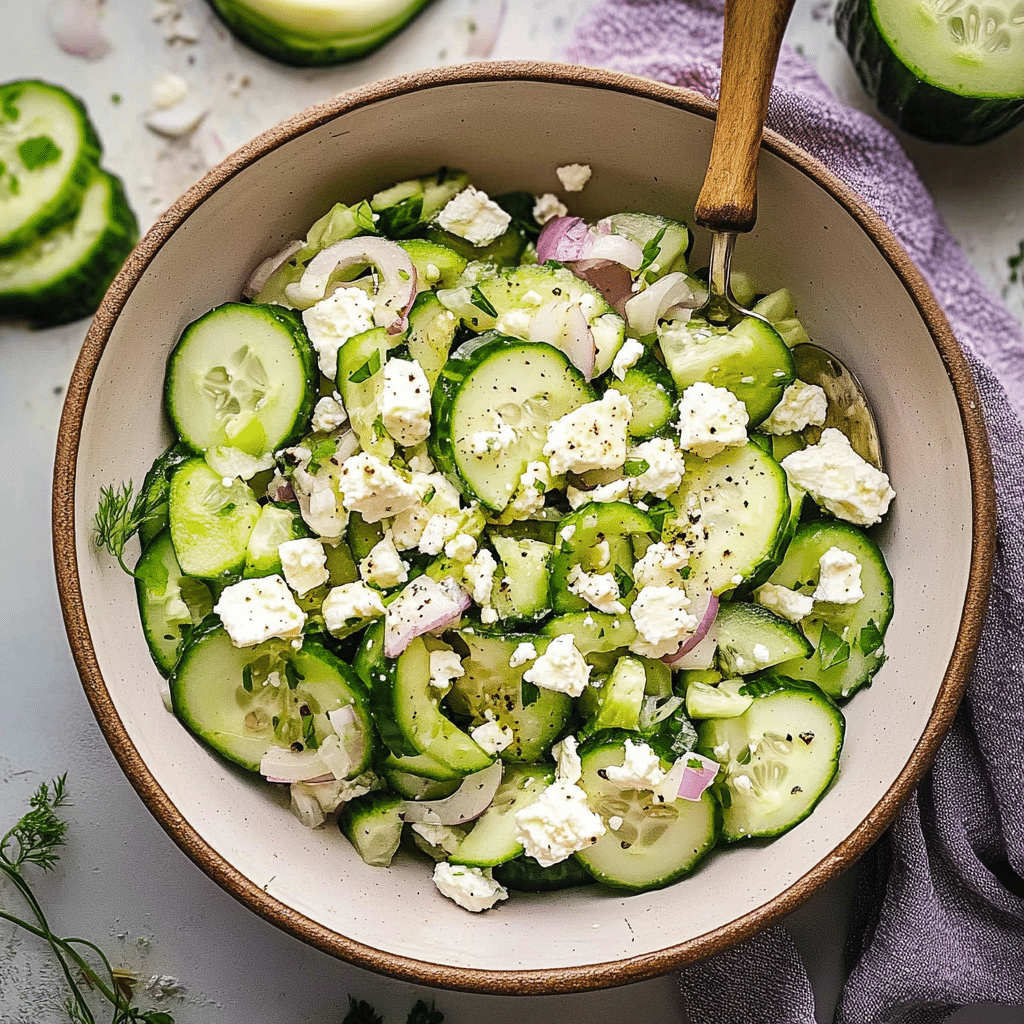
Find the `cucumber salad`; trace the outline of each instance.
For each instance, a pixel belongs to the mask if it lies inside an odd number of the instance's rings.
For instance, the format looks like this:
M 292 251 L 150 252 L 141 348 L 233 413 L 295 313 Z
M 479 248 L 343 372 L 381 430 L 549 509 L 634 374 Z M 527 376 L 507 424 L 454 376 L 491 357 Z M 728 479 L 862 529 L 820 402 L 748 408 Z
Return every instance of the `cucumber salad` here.
M 134 569 L 143 629 L 174 714 L 203 744 L 290 794 L 292 809 L 305 825 L 339 827 L 365 862 L 386 867 L 396 855 L 423 858 L 440 892 L 471 912 L 489 909 L 513 890 L 537 892 L 596 882 L 638 893 L 686 877 L 716 845 L 784 833 L 808 815 L 838 773 L 846 703 L 880 669 L 892 606 L 892 579 L 868 528 L 882 519 L 895 495 L 885 474 L 859 456 L 841 430 L 827 426 L 825 393 L 797 379 L 790 346 L 808 339 L 787 289 L 758 295 L 743 274 L 732 277 L 737 298 L 760 314 L 729 330 L 695 316 L 707 289 L 688 264 L 693 235 L 685 223 L 630 210 L 586 224 L 552 194 L 486 195 L 462 173 L 444 169 L 331 211 L 251 272 L 242 295 L 190 323 L 169 355 L 163 398 L 176 438 L 135 493 L 130 484 L 102 491 L 96 534 L 123 562 L 124 540 L 137 531 L 143 551 Z M 566 193 L 583 187 L 591 169 L 574 164 L 558 170 Z

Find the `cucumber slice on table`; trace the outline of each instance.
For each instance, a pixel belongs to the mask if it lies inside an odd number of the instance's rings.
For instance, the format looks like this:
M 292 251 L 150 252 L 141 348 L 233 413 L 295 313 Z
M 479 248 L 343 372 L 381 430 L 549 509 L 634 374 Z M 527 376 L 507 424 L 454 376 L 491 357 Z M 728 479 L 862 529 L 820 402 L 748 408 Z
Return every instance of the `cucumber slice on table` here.
M 379 47 L 401 30 L 430 0 L 382 0 L 356 4 L 344 1 L 310 3 L 306 0 L 209 0 L 212 7 L 237 37 L 255 50 L 274 60 L 296 67 L 326 66 L 356 59 Z
M 137 241 L 138 227 L 119 178 L 95 169 L 81 198 L 81 204 L 73 218 L 35 239 L 28 247 L 0 260 L 0 316 L 27 320 L 35 327 L 48 327 L 70 322 L 95 312 L 111 282 Z
M 819 559 L 833 546 L 852 553 L 861 565 L 861 586 L 865 597 L 851 606 L 816 601 L 812 613 L 800 622 L 800 628 L 815 650 L 810 656 L 782 663 L 778 668 L 779 673 L 813 682 L 835 700 L 844 701 L 869 682 L 885 661 L 883 640 L 893 614 L 893 580 L 876 543 L 855 525 L 833 521 L 817 521 L 804 524 L 798 528 L 782 562 L 769 579 L 771 583 L 807 594 L 813 593 L 817 586 L 820 572 Z
M 708 790 L 696 801 L 678 799 L 667 802 L 658 801 L 650 790 L 621 789 L 606 778 L 604 768 L 624 763 L 625 747 L 623 739 L 596 737 L 580 746 L 582 777 L 579 784 L 586 791 L 590 807 L 601 817 L 608 831 L 593 845 L 576 853 L 577 859 L 599 882 L 639 892 L 664 887 L 692 872 L 716 843 L 721 825 L 721 812 L 717 801 Z M 662 767 L 666 770 L 671 766 L 663 761 Z M 609 826 L 618 823 L 616 830 Z
M 807 817 L 838 773 L 846 722 L 839 708 L 813 684 L 783 678 L 767 677 L 746 683 L 739 692 L 755 699 L 741 716 L 703 720 L 698 729 L 699 750 L 723 765 L 725 772 L 714 785 L 724 807 L 724 838 L 729 841 L 782 834 Z
M 305 433 L 317 398 L 317 359 L 300 318 L 284 307 L 226 303 L 201 316 L 185 329 L 169 358 L 165 388 L 165 407 L 180 437 L 198 453 L 215 446 L 235 447 L 257 457 L 277 450 Z
M 367 769 L 373 753 L 373 733 L 363 687 L 350 668 L 323 647 L 307 638 L 298 652 L 289 645 L 273 641 L 247 648 L 235 648 L 215 618 L 188 643 L 169 681 L 173 711 L 186 727 L 211 748 L 243 767 L 257 772 L 263 754 L 272 746 L 288 747 L 298 743 L 310 748 L 334 732 L 326 714 L 350 705 L 364 740 L 362 757 L 350 774 L 354 776 Z M 269 671 L 277 671 L 281 680 L 279 686 L 267 681 Z
M 849 52 L 861 82 L 881 111 L 907 132 L 929 141 L 959 144 L 978 144 L 993 138 L 1024 121 L 1024 25 L 1018 0 L 988 0 L 984 3 L 945 3 L 938 0 L 840 0 L 835 13 L 836 31 Z
M 559 350 L 549 345 L 525 342 L 497 335 L 463 358 L 455 356 L 445 364 L 433 393 L 433 423 L 428 446 L 433 463 L 486 507 L 499 513 L 510 501 L 529 462 L 541 458 L 549 424 L 596 397 L 580 373 Z M 515 440 L 491 450 L 480 450 L 479 437 L 495 433 L 500 421 L 515 432 Z
M 93 179 L 102 148 L 80 100 L 59 87 L 35 80 L 21 80 L 0 85 L 0 257 L 10 256 L 37 241 L 40 237 L 73 218 L 79 209 L 86 189 Z

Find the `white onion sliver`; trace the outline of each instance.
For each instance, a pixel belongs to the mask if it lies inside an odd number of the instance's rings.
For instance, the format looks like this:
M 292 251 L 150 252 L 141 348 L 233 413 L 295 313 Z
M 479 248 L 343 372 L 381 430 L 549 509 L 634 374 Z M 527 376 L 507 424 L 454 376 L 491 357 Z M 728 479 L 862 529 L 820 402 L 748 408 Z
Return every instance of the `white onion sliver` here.
M 529 329 L 529 342 L 548 344 L 562 351 L 584 376 L 589 381 L 594 375 L 596 359 L 596 345 L 591 328 L 579 304 L 562 300 L 554 300 L 537 309 L 531 319 Z
M 406 251 L 399 245 L 386 239 L 369 236 L 361 236 L 337 242 L 323 250 L 311 259 L 298 283 L 291 286 L 290 293 L 303 302 L 312 304 L 324 298 L 330 278 L 335 272 L 352 266 L 371 265 L 377 268 L 379 279 L 374 296 L 375 304 L 374 321 L 392 334 L 401 332 L 407 325 L 407 314 L 416 296 L 417 288 L 417 274 L 411 259 Z
M 624 315 L 634 334 L 641 337 L 655 332 L 658 322 L 669 309 L 677 306 L 690 308 L 694 308 L 700 304 L 685 275 L 680 272 L 673 272 L 654 282 L 646 289 L 628 299 L 624 305 Z
M 262 261 L 252 274 L 243 289 L 241 294 L 248 298 L 253 298 L 263 289 L 272 275 L 295 253 L 302 248 L 304 243 L 299 240 L 291 240 L 279 253 Z
M 466 777 L 455 792 L 442 799 L 430 801 L 403 801 L 399 812 L 404 821 L 448 825 L 458 825 L 479 817 L 490 805 L 501 781 L 503 769 L 502 761 L 498 760 L 483 770 Z
M 318 751 L 306 749 L 298 752 L 285 747 L 271 746 L 264 753 L 260 762 L 260 773 L 272 782 L 288 783 L 312 780 L 332 774 Z
M 112 45 L 99 26 L 100 8 L 99 0 L 51 0 L 47 13 L 47 21 L 54 39 L 60 48 L 66 53 L 89 60 L 100 59 L 110 52 Z
M 704 792 L 709 788 L 717 776 L 720 767 L 717 762 L 694 752 L 690 752 L 680 759 L 684 766 L 677 793 L 678 798 L 693 801 L 699 800 Z M 695 767 L 699 761 L 700 767 Z
M 416 637 L 440 628 L 446 628 L 455 624 L 471 603 L 470 597 L 449 577 L 439 582 L 429 577 L 421 576 L 411 581 L 402 592 L 385 610 L 384 651 L 386 657 L 398 657 Z

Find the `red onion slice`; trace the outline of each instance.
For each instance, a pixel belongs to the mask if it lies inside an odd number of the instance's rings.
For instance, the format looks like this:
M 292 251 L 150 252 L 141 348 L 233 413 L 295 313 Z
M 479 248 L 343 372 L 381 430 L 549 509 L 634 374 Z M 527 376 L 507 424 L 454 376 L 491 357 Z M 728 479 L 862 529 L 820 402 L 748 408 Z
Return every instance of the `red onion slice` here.
M 335 272 L 349 267 L 369 265 L 376 267 L 379 278 L 374 296 L 375 302 L 374 319 L 377 326 L 385 327 L 389 334 L 398 334 L 408 326 L 407 314 L 417 294 L 417 274 L 411 258 L 402 247 L 386 239 L 369 236 L 360 236 L 338 242 L 326 248 L 311 259 L 297 285 L 291 286 L 296 297 L 312 304 L 324 298 L 330 278 Z
M 420 576 L 411 581 L 393 602 L 387 606 L 385 617 L 384 640 L 384 655 L 390 658 L 398 657 L 416 637 L 435 630 L 449 627 L 457 623 L 471 603 L 470 597 L 448 576 L 440 582 L 426 576 Z
M 681 645 L 678 651 L 673 654 L 666 655 L 660 660 L 669 665 L 676 666 L 680 659 L 696 647 L 705 637 L 714 622 L 718 612 L 719 600 L 708 590 L 699 596 L 692 597 L 691 613 L 699 617 L 699 622 L 695 631 Z
M 253 272 L 242 291 L 244 297 L 253 298 L 261 292 L 272 275 L 295 253 L 302 248 L 304 243 L 300 240 L 292 240 L 279 253 L 264 260 L 259 265 Z
M 404 821 L 439 825 L 458 825 L 478 818 L 491 804 L 502 778 L 503 764 L 499 759 L 483 770 L 466 777 L 458 789 L 448 797 L 431 801 L 403 801 L 399 812 Z
M 683 764 L 683 769 L 677 792 L 678 798 L 697 802 L 714 781 L 718 774 L 720 766 L 717 762 L 694 752 L 690 752 L 682 757 L 677 764 Z
M 627 299 L 624 305 L 624 314 L 633 334 L 642 337 L 655 332 L 658 321 L 672 308 L 695 308 L 700 305 L 700 299 L 696 296 L 685 275 L 680 272 L 673 272 L 656 281 L 643 291 Z
M 595 232 L 579 217 L 554 217 L 545 223 L 537 242 L 537 253 L 540 264 L 552 259 L 563 264 L 584 260 L 610 260 L 634 271 L 643 264 L 643 251 L 635 242 L 623 235 Z

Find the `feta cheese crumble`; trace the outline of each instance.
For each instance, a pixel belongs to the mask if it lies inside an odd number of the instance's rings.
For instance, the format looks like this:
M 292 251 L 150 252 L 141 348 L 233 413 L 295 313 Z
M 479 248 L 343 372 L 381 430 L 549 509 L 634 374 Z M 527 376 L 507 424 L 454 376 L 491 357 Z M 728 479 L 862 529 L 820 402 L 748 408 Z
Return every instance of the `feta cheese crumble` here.
M 587 573 L 578 565 L 574 565 L 567 576 L 567 588 L 569 592 L 581 598 L 597 610 L 610 614 L 622 614 L 626 611 L 625 607 L 619 600 L 619 588 L 612 573 L 593 574 Z
M 686 389 L 679 400 L 679 421 L 680 447 L 708 460 L 729 447 L 741 447 L 747 443 L 747 424 L 749 418 L 744 404 L 727 389 L 714 386 L 705 382 L 697 382 Z
M 470 736 L 485 752 L 495 755 L 510 746 L 514 741 L 514 734 L 510 728 L 502 726 L 492 718 L 482 724 L 470 730 Z
M 492 878 L 490 869 L 453 865 L 446 861 L 440 861 L 435 865 L 433 880 L 438 891 L 464 909 L 476 913 L 490 909 L 498 902 L 508 898 L 508 891 Z
M 306 616 L 296 603 L 284 579 L 277 575 L 243 580 L 225 588 L 214 608 L 233 645 L 237 647 L 251 647 L 273 637 L 291 639 L 300 638 Z
M 627 370 L 635 365 L 646 350 L 644 345 L 636 339 L 626 338 L 613 360 L 611 369 L 613 373 L 620 381 L 624 380 Z
M 801 594 L 786 587 L 769 583 L 765 583 L 755 591 L 754 596 L 757 603 L 792 623 L 796 623 L 800 621 L 813 611 L 814 599 L 809 595 Z
M 588 165 L 573 163 L 556 168 L 556 173 L 564 189 L 569 192 L 576 192 L 581 191 L 589 181 L 592 175 L 592 168 Z
M 431 425 L 431 397 L 430 386 L 418 361 L 390 358 L 385 365 L 383 373 L 383 386 L 379 399 L 379 408 L 384 428 L 395 441 L 404 447 L 410 447 L 428 439 Z
M 333 395 L 321 397 L 315 406 L 312 418 L 312 426 L 314 431 L 322 433 L 331 433 L 341 428 L 347 422 L 347 414 L 339 394 L 336 391 Z
M 668 544 L 659 541 L 649 546 L 641 559 L 635 563 L 633 569 L 634 581 L 638 589 L 649 587 L 681 587 L 682 580 L 679 570 L 688 564 L 689 555 L 683 544 Z
M 651 494 L 660 499 L 665 499 L 679 488 L 686 470 L 685 457 L 668 438 L 654 438 L 637 445 L 628 452 L 628 462 L 637 464 L 643 471 L 627 479 L 632 493 L 639 496 Z
M 808 384 L 800 380 L 795 380 L 786 389 L 780 401 L 758 428 L 764 432 L 776 435 L 783 435 L 799 432 L 809 425 L 820 426 L 825 422 L 827 410 L 827 400 L 823 389 L 817 385 Z
M 569 213 L 567 208 L 553 193 L 546 193 L 536 198 L 532 213 L 538 224 L 543 225 L 555 217 L 564 217 Z
M 384 536 L 359 563 L 359 574 L 365 582 L 385 590 L 393 588 L 407 581 L 409 577 L 407 564 L 401 557 L 396 547 L 390 531 L 386 531 Z
M 543 868 L 565 860 L 574 853 L 596 843 L 606 830 L 600 816 L 590 809 L 585 791 L 577 785 L 561 781 L 556 781 L 545 789 L 537 800 L 515 813 L 516 837 L 528 855 L 537 860 Z
M 686 636 L 694 631 L 698 624 L 697 618 L 686 611 L 691 602 L 683 589 L 671 586 L 645 586 L 639 592 L 629 612 L 638 632 L 638 638 L 629 646 L 634 652 L 646 657 L 659 658 L 676 651 Z
M 810 493 L 816 503 L 840 518 L 857 525 L 867 526 L 879 522 L 895 496 L 887 475 L 864 460 L 852 447 L 848 438 L 836 428 L 825 428 L 818 443 L 788 455 L 781 463 L 792 483 Z
M 500 237 L 507 230 L 512 218 L 484 192 L 468 185 L 464 190 L 456 195 L 440 212 L 436 221 L 441 228 L 467 240 L 475 246 L 484 246 Z
M 304 311 L 302 317 L 309 339 L 318 354 L 320 372 L 331 381 L 336 377 L 338 350 L 350 338 L 374 327 L 374 298 L 360 287 L 341 287 Z
M 521 666 L 537 659 L 538 653 L 534 644 L 529 641 L 525 641 L 518 644 L 510 657 L 509 664 L 509 668 L 517 668 Z
M 562 634 L 550 641 L 545 652 L 537 658 L 532 667 L 524 673 L 523 679 L 541 688 L 566 693 L 573 697 L 578 697 L 583 693 L 589 683 L 591 668 L 576 647 L 573 638 L 570 634 Z
M 814 601 L 847 605 L 856 604 L 865 597 L 861 582 L 862 566 L 854 554 L 833 545 L 819 559 L 820 574 L 818 585 L 812 596 Z
M 345 510 L 358 512 L 367 523 L 374 523 L 408 509 L 419 502 L 420 495 L 413 483 L 401 475 L 396 470 L 373 455 L 366 452 L 361 452 L 345 460 L 341 468 L 339 484 L 343 495 L 343 503 Z
M 628 398 L 614 389 L 608 389 L 600 400 L 588 403 L 563 416 L 549 425 L 543 454 L 548 457 L 551 472 L 556 475 L 567 472 L 582 473 L 596 469 L 617 469 L 625 463 L 627 427 L 632 414 L 632 407 Z
M 281 543 L 278 547 L 284 577 L 291 589 L 301 596 L 327 582 L 326 555 L 322 542 L 313 538 L 302 538 Z
M 605 778 L 621 789 L 630 790 L 654 790 L 664 779 L 665 773 L 661 766 L 660 758 L 646 742 L 635 743 L 627 737 L 624 744 L 624 760 L 620 766 L 610 765 L 604 769 Z
M 551 751 L 556 760 L 556 780 L 572 785 L 579 782 L 582 776 L 582 765 L 581 760 L 577 752 L 578 744 L 576 737 L 569 735 L 554 745 Z
M 332 588 L 323 601 L 321 611 L 326 629 L 333 634 L 342 633 L 355 621 L 360 621 L 385 615 L 385 609 L 379 593 L 361 581 L 357 581 Z
M 429 657 L 430 685 L 439 689 L 448 690 L 455 680 L 464 676 L 465 671 L 460 658 L 453 650 L 430 650 Z

